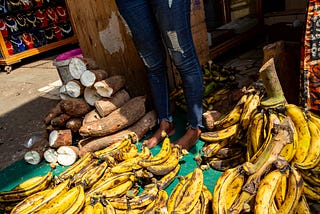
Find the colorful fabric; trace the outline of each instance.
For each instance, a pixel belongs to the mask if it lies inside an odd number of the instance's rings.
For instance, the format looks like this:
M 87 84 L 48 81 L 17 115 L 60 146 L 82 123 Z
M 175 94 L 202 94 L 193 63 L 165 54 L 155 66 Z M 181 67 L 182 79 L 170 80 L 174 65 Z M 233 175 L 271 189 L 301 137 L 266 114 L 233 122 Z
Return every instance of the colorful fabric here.
M 318 111 L 320 110 L 320 46 L 320 0 L 309 0 L 307 7 L 306 19 L 305 30 L 304 35 L 302 39 L 303 44 L 301 46 L 301 72 L 301 92 L 300 101 L 303 106 L 307 109 Z

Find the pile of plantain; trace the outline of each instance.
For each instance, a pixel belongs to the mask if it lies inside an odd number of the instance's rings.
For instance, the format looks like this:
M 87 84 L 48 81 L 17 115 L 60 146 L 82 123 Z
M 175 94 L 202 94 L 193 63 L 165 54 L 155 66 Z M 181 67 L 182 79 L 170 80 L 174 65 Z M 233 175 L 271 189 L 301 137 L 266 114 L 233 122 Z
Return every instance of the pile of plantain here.
M 261 87 L 260 81 L 247 89 L 239 101 L 229 113 L 214 122 L 212 129 L 202 133 L 200 137 L 205 143 L 202 149 L 203 153 L 201 160 L 202 168 L 210 167 L 224 172 L 218 179 L 213 192 L 213 213 L 217 214 L 224 213 L 278 213 L 310 213 L 310 203 L 320 203 L 320 117 L 311 111 L 302 108 L 294 104 L 287 103 L 279 87 L 275 86 L 269 87 Z M 269 83 L 262 82 L 264 86 Z
M 209 63 L 203 66 L 202 70 L 203 72 L 203 83 L 204 87 L 203 98 L 202 102 L 204 111 L 214 110 L 214 106 L 213 104 L 218 102 L 225 98 L 233 90 L 231 89 L 237 88 L 235 80 L 235 70 L 225 68 L 221 65 L 215 64 L 209 61 Z M 178 86 L 171 91 L 170 96 L 171 101 L 175 104 L 175 106 L 182 110 L 187 111 L 185 98 L 183 94 L 183 90 L 182 86 Z
M 27 180 L 11 190 L 0 193 L 0 203 L 3 209 L 10 213 L 109 213 L 167 213 L 170 205 L 171 212 L 182 213 L 196 212 L 207 213 L 211 208 L 212 195 L 203 183 L 204 179 L 202 170 L 198 167 L 188 175 L 179 177 L 179 191 L 169 196 L 165 189 L 176 177 L 180 169 L 180 160 L 183 155 L 181 150 L 177 147 L 172 147 L 169 137 L 164 134 L 165 138 L 158 153 L 153 155 L 147 147 L 142 147 L 140 152 L 135 143 L 134 137 L 125 138 L 101 150 L 94 152 L 88 152 L 58 176 L 53 176 L 52 170 L 43 176 L 38 176 Z

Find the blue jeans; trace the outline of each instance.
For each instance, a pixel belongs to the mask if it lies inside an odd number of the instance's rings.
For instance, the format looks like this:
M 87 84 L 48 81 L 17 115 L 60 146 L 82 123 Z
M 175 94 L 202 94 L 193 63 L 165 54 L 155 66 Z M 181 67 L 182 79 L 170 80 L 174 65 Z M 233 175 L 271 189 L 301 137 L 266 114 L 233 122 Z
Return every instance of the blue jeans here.
M 170 108 L 166 58 L 167 49 L 169 54 L 181 77 L 184 94 L 187 104 L 187 118 L 190 128 L 202 127 L 202 108 L 203 88 L 202 70 L 197 57 L 192 37 L 190 22 L 190 0 L 169 0 L 165 1 L 159 0 L 116 0 L 117 5 L 120 13 L 126 22 L 131 31 L 133 41 L 146 67 L 155 106 L 158 116 L 159 121 L 165 120 L 172 123 L 172 113 Z

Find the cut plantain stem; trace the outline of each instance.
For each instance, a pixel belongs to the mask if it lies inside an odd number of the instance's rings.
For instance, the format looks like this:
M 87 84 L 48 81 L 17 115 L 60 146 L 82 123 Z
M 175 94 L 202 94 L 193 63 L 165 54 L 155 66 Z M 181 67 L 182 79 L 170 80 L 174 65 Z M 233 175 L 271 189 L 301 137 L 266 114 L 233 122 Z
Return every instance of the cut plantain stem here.
M 260 77 L 262 80 L 267 94 L 267 98 L 266 98 L 261 101 L 261 105 L 267 107 L 275 107 L 282 104 L 286 103 L 286 100 L 278 77 L 277 74 L 274 62 L 274 58 L 272 58 L 266 62 L 260 69 L 259 71 L 260 75 Z

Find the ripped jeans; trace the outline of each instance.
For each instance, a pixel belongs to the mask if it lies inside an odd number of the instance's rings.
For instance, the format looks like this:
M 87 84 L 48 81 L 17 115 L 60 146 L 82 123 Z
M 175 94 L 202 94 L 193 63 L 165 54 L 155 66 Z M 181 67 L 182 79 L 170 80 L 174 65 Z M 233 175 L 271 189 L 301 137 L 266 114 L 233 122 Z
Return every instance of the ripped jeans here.
M 196 53 L 192 37 L 190 22 L 190 0 L 116 0 L 117 5 L 120 13 L 126 22 L 131 31 L 133 41 L 146 67 L 155 106 L 158 116 L 159 121 L 165 120 L 169 122 L 173 120 L 170 107 L 166 57 L 167 49 L 169 54 L 181 77 L 183 90 L 187 105 L 187 118 L 189 127 L 193 128 L 202 127 L 202 110 L 203 86 L 202 71 Z

